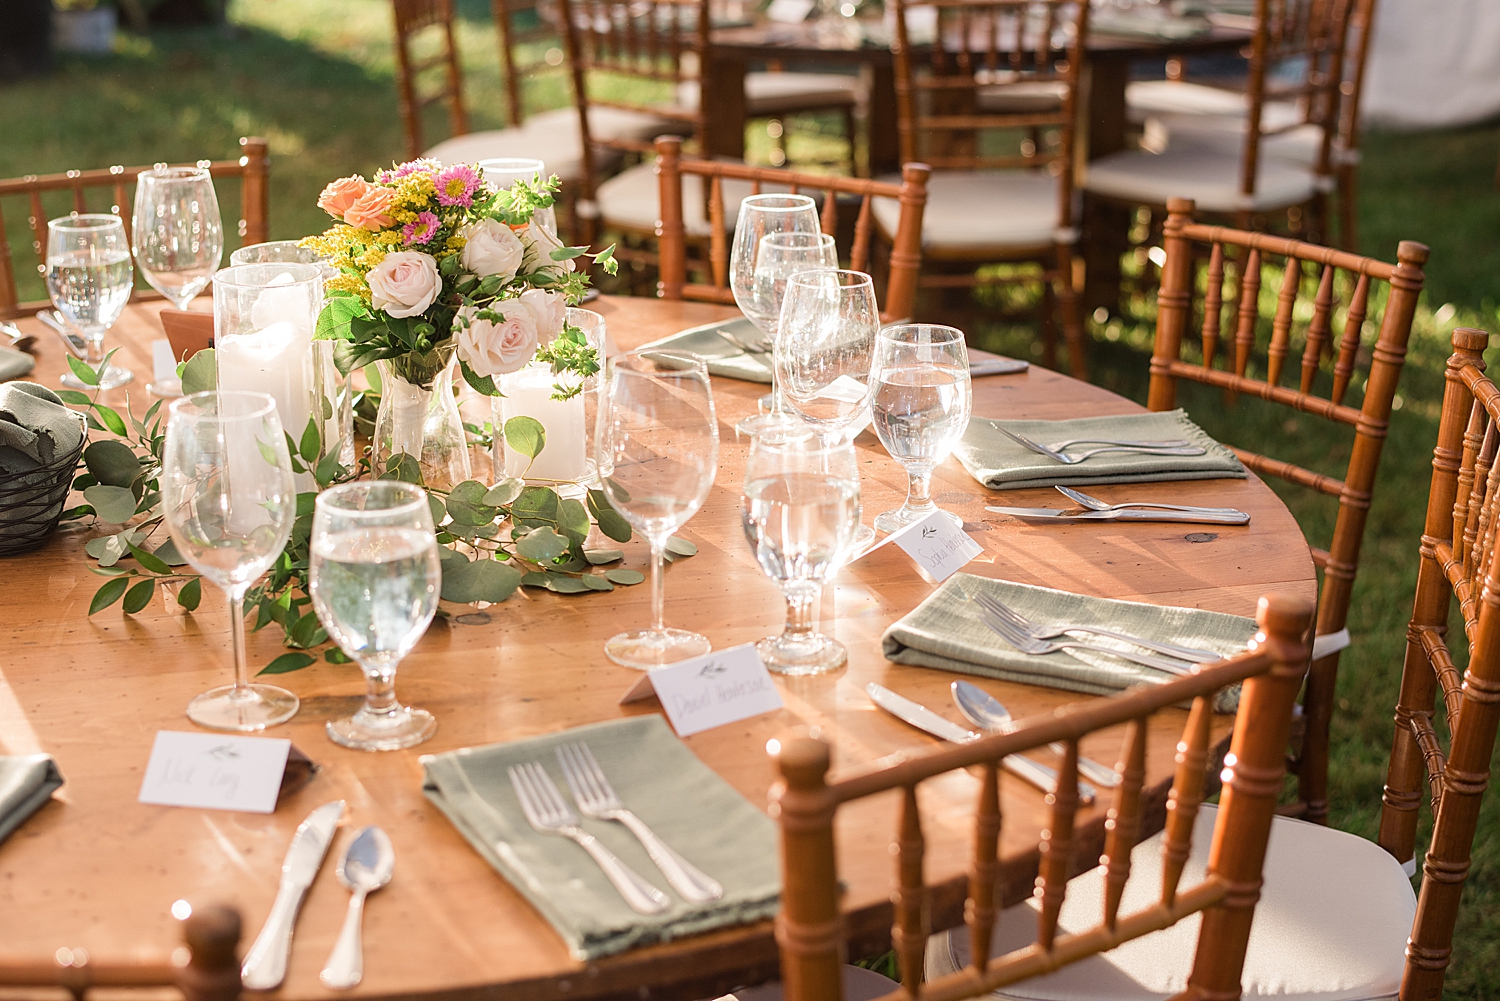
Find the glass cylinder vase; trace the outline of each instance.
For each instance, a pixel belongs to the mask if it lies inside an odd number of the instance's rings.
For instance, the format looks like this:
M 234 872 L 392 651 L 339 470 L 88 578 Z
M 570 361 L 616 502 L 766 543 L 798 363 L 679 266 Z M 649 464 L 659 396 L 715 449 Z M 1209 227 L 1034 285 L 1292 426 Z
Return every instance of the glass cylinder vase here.
M 493 462 L 497 481 L 502 468 L 505 476 L 555 484 L 595 485 L 597 478 L 591 455 L 601 381 L 598 375 L 580 379 L 575 373 L 552 374 L 549 364 L 534 362 L 520 371 L 499 377 L 498 384 L 503 395 L 492 400 L 495 435 Z M 544 448 L 534 459 L 507 446 L 504 436 L 505 423 L 516 416 L 532 417 L 542 425 L 545 435 Z M 570 306 L 566 311 L 565 325 L 581 330 L 603 366 L 606 323 L 599 313 Z M 575 395 L 563 400 L 553 399 L 558 386 L 579 388 Z
M 451 356 L 428 386 L 406 381 L 392 361 L 377 361 L 383 389 L 375 426 L 373 461 L 376 476 L 383 474 L 399 454 L 414 457 L 418 461 L 424 486 L 445 490 L 472 477 L 466 436 L 453 391 L 456 356 Z

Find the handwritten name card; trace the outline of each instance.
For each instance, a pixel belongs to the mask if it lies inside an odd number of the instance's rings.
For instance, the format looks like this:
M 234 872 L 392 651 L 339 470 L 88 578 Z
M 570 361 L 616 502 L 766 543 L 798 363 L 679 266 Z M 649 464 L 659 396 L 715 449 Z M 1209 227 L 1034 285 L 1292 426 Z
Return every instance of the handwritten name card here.
M 141 803 L 265 813 L 274 811 L 291 744 L 290 740 L 190 732 L 158 731 L 138 798 Z
M 621 704 L 638 701 L 654 694 L 658 697 L 675 731 L 682 737 L 781 708 L 783 701 L 753 644 L 746 644 L 659 668 L 644 675 L 620 700 Z

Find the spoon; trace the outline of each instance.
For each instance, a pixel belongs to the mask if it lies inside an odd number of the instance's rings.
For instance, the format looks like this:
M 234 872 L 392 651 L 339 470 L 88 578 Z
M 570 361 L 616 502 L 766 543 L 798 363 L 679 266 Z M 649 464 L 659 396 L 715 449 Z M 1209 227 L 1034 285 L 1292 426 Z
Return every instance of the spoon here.
M 23 352 L 30 352 L 36 341 L 36 336 L 23 334 L 14 323 L 0 323 L 0 330 L 10 341 L 10 347 Z
M 363 907 L 367 895 L 387 885 L 391 879 L 394 863 L 394 852 L 389 838 L 380 827 L 368 826 L 360 830 L 348 847 L 337 868 L 337 877 L 352 892 L 345 920 L 335 946 L 320 976 L 320 981 L 329 988 L 346 989 L 356 986 L 362 979 L 362 949 L 361 930 Z
M 1007 708 L 991 695 L 971 683 L 959 680 L 952 682 L 950 687 L 953 699 L 960 711 L 969 721 L 983 730 L 992 731 L 1003 729 L 1014 721 Z M 1104 787 L 1119 786 L 1122 777 L 1113 769 L 1080 755 L 1078 761 L 1079 772 L 1091 782 Z M 1061 742 L 1055 742 L 1048 746 L 1054 753 L 1062 754 L 1066 750 Z

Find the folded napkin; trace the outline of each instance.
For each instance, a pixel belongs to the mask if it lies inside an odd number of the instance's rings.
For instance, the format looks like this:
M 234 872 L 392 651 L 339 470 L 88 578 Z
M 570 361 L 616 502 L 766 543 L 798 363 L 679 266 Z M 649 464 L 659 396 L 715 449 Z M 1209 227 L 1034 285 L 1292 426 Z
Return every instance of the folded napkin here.
M 1051 421 L 1034 420 L 1000 421 L 975 416 L 954 453 L 971 475 L 991 490 L 1054 486 L 1060 483 L 1071 486 L 1231 477 L 1246 478 L 1245 468 L 1228 448 L 1214 441 L 1180 410 Z M 1155 455 L 1120 452 L 1105 453 L 1076 464 L 1063 464 L 1025 448 L 996 429 L 1000 426 L 1044 445 L 1093 436 L 1125 440 L 1183 440 L 1205 449 L 1205 454 L 1196 456 Z M 1068 449 L 1075 454 L 1087 445 Z
M 747 344 L 759 344 L 765 337 L 748 318 L 740 317 L 694 327 L 645 345 L 641 350 L 660 348 L 692 352 L 705 358 L 710 374 L 748 381 L 769 384 L 772 380 L 772 357 L 770 353 L 753 353 L 744 351 L 718 332 L 722 331 Z
M 1102 10 L 1091 15 L 1088 26 L 1091 33 L 1132 38 L 1147 38 L 1173 41 L 1193 38 L 1208 33 L 1212 27 L 1203 17 L 1190 17 L 1147 16 L 1122 12 L 1116 13 Z
M 15 475 L 29 472 L 71 453 L 81 442 L 84 431 L 79 415 L 66 407 L 52 391 L 35 383 L 11 382 L 0 386 L 0 473 Z
M 894 662 L 1097 695 L 1115 693 L 1139 684 L 1159 684 L 1172 680 L 1172 674 L 1092 651 L 1074 650 L 1038 655 L 1023 654 L 988 628 L 971 596 L 984 591 L 1038 625 L 1087 623 L 1159 641 L 1220 652 L 1227 656 L 1242 652 L 1257 628 L 1253 619 L 1195 609 L 1105 599 L 958 573 L 948 579 L 914 610 L 890 626 L 882 637 L 883 654 Z M 1238 690 L 1226 690 L 1214 708 L 1222 712 L 1234 711 Z M 1087 636 L 1087 642 L 1147 652 L 1104 637 Z
M 63 784 L 63 779 L 54 761 L 49 755 L 37 754 L 26 756 L 0 756 L 0 844 L 48 800 L 53 792 Z
M 15 379 L 30 373 L 35 368 L 35 360 L 30 354 L 7 347 L 0 346 L 0 381 Z
M 643 945 L 769 917 L 777 910 L 780 886 L 774 825 L 766 816 L 705 765 L 671 732 L 662 716 L 650 715 L 596 724 L 523 740 L 424 757 L 424 792 L 477 850 L 544 915 L 579 960 L 591 960 Z M 507 775 L 507 767 L 535 760 L 543 766 L 571 806 L 572 801 L 554 750 L 575 740 L 587 743 L 622 801 L 675 850 L 724 887 L 722 899 L 706 904 L 688 904 L 674 892 L 634 836 L 616 822 L 584 820 L 581 825 L 632 868 L 671 897 L 675 905 L 657 916 L 633 912 L 583 848 L 564 837 L 539 833 L 528 825 Z

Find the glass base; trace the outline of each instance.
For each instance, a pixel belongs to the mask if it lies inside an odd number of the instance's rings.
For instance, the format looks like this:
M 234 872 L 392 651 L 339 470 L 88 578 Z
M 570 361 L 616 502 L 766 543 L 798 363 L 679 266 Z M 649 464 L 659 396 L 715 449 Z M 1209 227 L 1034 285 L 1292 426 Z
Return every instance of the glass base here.
M 962 518 L 950 512 L 945 511 L 935 506 L 927 510 L 903 508 L 881 513 L 874 519 L 875 530 L 885 533 L 892 533 L 928 516 L 934 512 L 940 512 L 961 529 L 963 525 Z
M 149 393 L 160 398 L 176 398 L 184 395 L 180 379 L 174 376 L 168 379 L 158 380 L 147 384 L 146 388 Z
M 605 653 L 613 662 L 632 668 L 647 670 L 706 654 L 712 649 L 710 641 L 702 635 L 681 629 L 669 628 L 659 631 L 648 629 L 634 630 L 614 635 L 605 643 Z
M 756 414 L 745 418 L 736 424 L 735 429 L 738 434 L 749 436 L 755 436 L 771 432 L 807 432 L 807 425 L 792 415 L 769 412 Z
M 767 669 L 775 673 L 791 676 L 807 676 L 825 673 L 843 667 L 847 660 L 847 649 L 835 639 L 815 632 L 810 636 L 790 638 L 785 635 L 767 638 L 757 643 L 756 648 Z
M 252 684 L 245 687 L 225 686 L 208 691 L 192 700 L 187 709 L 187 715 L 192 722 L 209 729 L 236 732 L 257 732 L 289 720 L 297 713 L 300 703 L 295 694 L 275 686 Z
M 331 740 L 342 746 L 354 749 L 372 751 L 396 750 L 410 747 L 430 739 L 438 728 L 435 718 L 425 710 L 400 706 L 388 713 L 371 713 L 362 708 L 350 717 L 326 722 L 326 731 Z
M 88 385 L 79 379 L 70 372 L 62 376 L 60 380 L 61 384 L 67 387 L 84 391 L 92 390 L 96 388 L 106 390 L 115 388 L 130 383 L 134 377 L 132 372 L 128 369 L 111 364 L 103 372 L 97 387 Z

